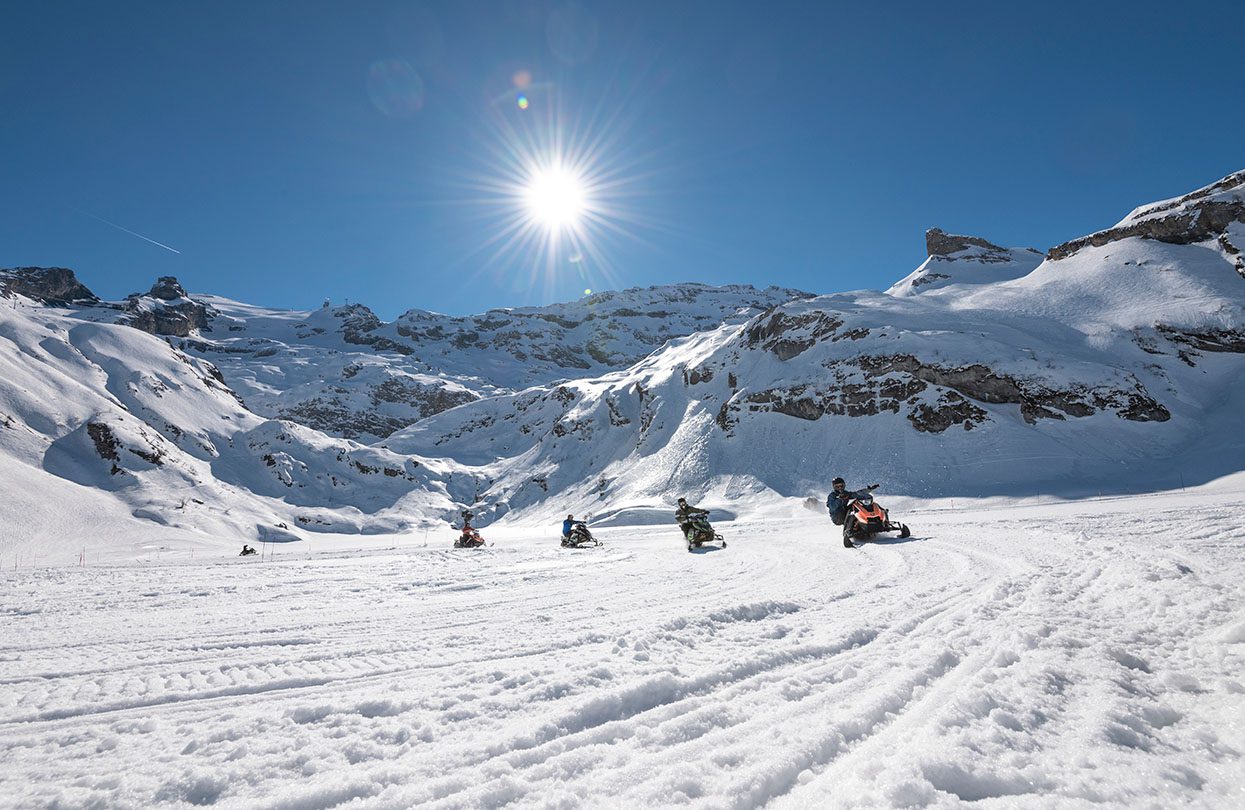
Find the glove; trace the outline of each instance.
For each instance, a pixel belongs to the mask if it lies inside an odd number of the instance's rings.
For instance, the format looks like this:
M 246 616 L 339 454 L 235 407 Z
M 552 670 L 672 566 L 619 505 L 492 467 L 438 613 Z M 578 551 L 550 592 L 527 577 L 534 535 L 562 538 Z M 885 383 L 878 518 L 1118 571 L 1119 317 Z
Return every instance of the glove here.
M 871 491 L 876 489 L 880 487 L 880 484 L 874 484 L 868 485 L 867 489 Z

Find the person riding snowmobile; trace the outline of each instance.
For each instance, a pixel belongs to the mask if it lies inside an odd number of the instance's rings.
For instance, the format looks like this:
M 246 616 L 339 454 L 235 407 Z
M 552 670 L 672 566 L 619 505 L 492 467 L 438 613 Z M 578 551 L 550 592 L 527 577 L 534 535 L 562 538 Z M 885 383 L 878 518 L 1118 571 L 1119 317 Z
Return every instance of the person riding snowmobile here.
M 690 530 L 692 522 L 696 515 L 708 515 L 708 510 L 703 509 L 689 505 L 685 498 L 680 497 L 677 502 L 676 519 L 685 537 L 687 537 Z
M 864 489 L 857 491 L 846 490 L 846 484 L 843 478 L 837 477 L 832 480 L 832 491 L 828 494 L 826 502 L 832 522 L 836 525 L 843 525 L 846 519 L 848 506 L 852 500 L 861 497 L 878 488 L 879 484 L 872 484 Z
M 576 522 L 572 514 L 568 514 L 566 518 L 562 523 L 562 538 L 564 542 L 569 541 L 572 530 Z
M 484 540 L 476 529 L 472 527 L 469 521 L 464 521 L 460 536 L 455 542 L 455 548 L 474 547 L 480 546 L 484 544 Z

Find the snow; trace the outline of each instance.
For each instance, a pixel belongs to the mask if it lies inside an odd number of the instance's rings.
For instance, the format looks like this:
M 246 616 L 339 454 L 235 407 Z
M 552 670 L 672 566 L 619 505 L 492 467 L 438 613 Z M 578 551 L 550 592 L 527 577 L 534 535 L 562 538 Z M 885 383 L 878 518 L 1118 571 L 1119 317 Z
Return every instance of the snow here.
M 1147 220 L 1188 212 L 1197 206 L 1207 203 L 1228 203 L 1245 201 L 1245 172 L 1236 172 L 1216 182 L 1180 196 L 1147 204 L 1136 208 L 1113 227 L 1119 228 Z
M 928 294 L 936 291 L 940 294 L 955 296 L 966 292 L 965 287 L 1003 282 L 1026 276 L 1042 263 L 1043 254 L 1035 250 L 1018 248 L 995 251 L 973 246 L 949 256 L 930 256 L 914 271 L 887 290 L 887 294 L 899 297 Z
M 255 413 L 271 418 L 318 419 L 314 426 L 332 435 L 374 441 L 452 404 L 573 377 L 592 376 L 626 368 L 666 342 L 728 321 L 737 323 L 773 305 L 812 294 L 775 287 L 758 289 L 745 285 L 712 286 L 690 283 L 596 293 L 575 301 L 546 306 L 499 309 L 468 317 L 455 317 L 414 309 L 385 324 L 360 304 L 298 312 L 262 308 L 211 295 L 194 295 L 213 310 L 211 330 L 184 345 L 185 350 L 212 361 Z
M 973 248 L 931 260 L 890 289 L 813 297 L 790 289 L 685 285 L 600 293 L 575 302 L 456 318 L 413 309 L 388 325 L 360 305 L 290 313 L 202 295 L 212 330 L 164 339 L 116 322 L 122 310 L 104 301 L 53 307 L 14 293 L 0 315 L 0 807 L 688 807 L 1243 806 L 1245 779 L 1245 471 L 1245 289 L 1238 249 L 1245 231 L 1232 222 L 1222 240 L 1184 246 L 1127 237 L 1052 262 L 1031 251 Z M 823 513 L 826 480 L 883 484 L 878 497 L 914 534 L 845 550 Z M 671 522 L 678 494 L 708 508 L 731 547 L 687 553 Z M 590 519 L 604 549 L 559 550 L 556 529 L 567 512 Z M 492 545 L 472 551 L 450 549 L 464 507 Z
M 323 808 L 653 806 L 727 807 L 1056 806 L 1240 806 L 1245 778 L 1245 507 L 1245 478 L 1238 476 L 1185 492 L 1061 502 L 905 501 L 914 537 L 843 549 L 827 519 L 791 501 L 751 500 L 735 521 L 717 523 L 731 547 L 689 555 L 671 526 L 599 526 L 604 550 L 557 549 L 557 527 L 494 526 L 485 550 L 451 550 L 449 531 L 315 550 L 282 546 L 269 558 L 147 556 L 70 568 L 9 567 L 0 576 L 0 761 L 0 807 L 174 807 Z

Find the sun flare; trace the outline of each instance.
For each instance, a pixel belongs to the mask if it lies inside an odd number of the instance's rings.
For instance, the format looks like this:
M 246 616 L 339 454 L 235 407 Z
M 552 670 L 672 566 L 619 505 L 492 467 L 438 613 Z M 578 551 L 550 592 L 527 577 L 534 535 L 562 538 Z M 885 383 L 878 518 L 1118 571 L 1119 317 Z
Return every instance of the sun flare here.
M 551 230 L 558 230 L 575 227 L 588 206 L 584 180 L 571 171 L 559 166 L 535 169 L 531 174 L 524 191 L 524 199 L 529 214 L 535 222 Z

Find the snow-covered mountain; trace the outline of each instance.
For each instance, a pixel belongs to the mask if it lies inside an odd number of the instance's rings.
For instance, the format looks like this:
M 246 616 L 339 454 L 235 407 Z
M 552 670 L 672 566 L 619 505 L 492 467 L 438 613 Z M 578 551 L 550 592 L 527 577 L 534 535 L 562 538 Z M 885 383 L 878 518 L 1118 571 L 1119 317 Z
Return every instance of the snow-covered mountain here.
M 990 284 L 1019 278 L 1032 272 L 1045 258 L 1044 254 L 1034 248 L 1016 249 L 1002 248 L 978 237 L 947 234 L 936 227 L 926 232 L 927 259 L 914 271 L 887 290 L 888 294 L 900 297 L 953 287 L 958 289 L 966 285 Z
M 629 520 L 662 519 L 676 492 L 707 499 L 726 510 L 743 496 L 817 494 L 832 475 L 883 482 L 889 492 L 913 495 L 1076 492 L 1170 487 L 1242 469 L 1240 402 L 1245 401 L 1245 176 L 1243 172 L 1180 198 L 1141 207 L 1114 227 L 1040 253 L 930 230 L 928 261 L 885 293 L 862 291 L 817 297 L 789 289 L 682 285 L 597 294 L 570 304 L 494 311 L 463 319 L 414 310 L 387 324 L 358 304 L 301 312 L 266 309 L 185 291 L 170 277 L 122 302 L 102 302 L 67 269 L 30 267 L 0 272 L 0 468 L 12 497 L 0 504 L 0 517 L 36 541 L 76 527 L 142 527 L 133 537 L 299 537 L 314 532 L 400 532 L 471 506 L 482 516 L 538 520 L 569 509 Z
M 194 296 L 208 308 L 207 327 L 182 345 L 186 351 L 211 360 L 251 409 L 268 417 L 290 419 L 333 435 L 375 441 L 422 418 L 476 399 L 556 380 L 597 375 L 630 366 L 671 339 L 730 322 L 740 322 L 767 308 L 812 294 L 790 289 L 685 284 L 593 294 L 574 302 L 548 306 L 493 310 L 478 316 L 454 317 L 413 309 L 387 324 L 364 305 L 326 306 L 313 312 L 262 309 L 211 296 Z
M 88 545 L 171 537 L 298 539 L 300 529 L 346 532 L 398 532 L 416 524 L 420 516 L 444 513 L 449 503 L 473 495 L 456 489 L 443 462 L 401 456 L 384 449 L 333 438 L 291 422 L 269 420 L 248 411 L 212 365 L 171 346 L 167 340 L 128 326 L 82 318 L 83 310 L 41 305 L 24 296 L 12 296 L 0 310 L 0 362 L 4 370 L 0 391 L 0 468 L 7 496 L 0 501 L 0 520 L 8 541 L 35 549 L 66 537 L 85 538 Z
M 601 294 L 571 304 L 497 312 L 466 319 L 407 312 L 404 322 L 423 321 L 420 332 L 382 322 L 359 305 L 304 312 L 272 311 L 208 296 L 191 296 L 172 278 L 161 278 L 149 291 L 118 302 L 102 301 L 65 268 L 18 268 L 0 272 L 0 288 L 9 306 L 0 307 L 0 336 L 6 349 L 0 399 L 0 465 L 12 496 L 0 505 L 0 518 L 32 545 L 90 524 L 127 527 L 137 518 L 150 535 L 299 539 L 307 530 L 325 533 L 392 533 L 456 515 L 458 506 L 476 502 L 482 479 L 451 460 L 417 458 L 326 434 L 320 427 L 375 439 L 430 414 L 509 389 L 503 384 L 524 378 L 557 379 L 571 362 L 605 369 L 648 353 L 671 333 L 743 320 L 763 308 L 806 292 L 687 285 Z M 513 343 L 504 333 L 523 330 Z
M 891 491 L 922 495 L 1090 491 L 1173 486 L 1242 468 L 1245 388 L 1245 280 L 1239 273 L 1244 173 L 1168 203 L 1147 207 L 1127 219 L 1152 230 L 1114 229 L 1062 247 L 1047 261 L 1028 250 L 1005 250 L 980 239 L 929 232 L 931 259 L 888 293 L 856 292 L 791 302 L 749 320 L 681 339 L 624 372 L 491 398 L 433 417 L 389 438 L 387 446 L 409 453 L 448 456 L 473 467 L 486 482 L 484 501 L 541 514 L 574 509 L 615 510 L 662 502 L 678 492 L 726 503 L 743 491 L 766 490 L 793 497 L 817 491 L 836 473 L 856 481 L 883 480 Z

